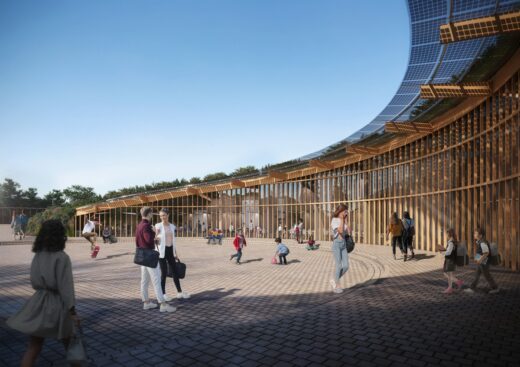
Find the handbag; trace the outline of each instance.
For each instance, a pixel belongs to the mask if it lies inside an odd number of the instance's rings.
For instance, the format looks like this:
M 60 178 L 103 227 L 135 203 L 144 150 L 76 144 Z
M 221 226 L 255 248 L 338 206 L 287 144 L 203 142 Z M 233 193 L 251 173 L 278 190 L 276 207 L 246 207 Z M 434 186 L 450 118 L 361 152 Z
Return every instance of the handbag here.
M 145 267 L 156 268 L 159 260 L 159 252 L 154 249 L 136 247 L 136 250 L 134 258 L 134 264 L 145 266 Z
M 78 364 L 87 362 L 87 357 L 85 348 L 83 343 L 80 329 L 74 325 L 74 335 L 70 338 L 66 357 L 67 361 L 72 364 Z
M 184 279 L 186 272 L 186 264 L 181 262 L 179 261 L 181 260 L 178 260 L 174 262 L 173 266 L 175 266 L 176 274 L 177 272 L 177 277 L 180 279 Z M 167 277 L 169 277 L 173 278 L 173 269 L 171 264 L 167 262 Z
M 350 253 L 354 250 L 355 246 L 354 240 L 353 240 L 352 236 L 348 235 L 345 239 L 346 244 L 347 252 Z

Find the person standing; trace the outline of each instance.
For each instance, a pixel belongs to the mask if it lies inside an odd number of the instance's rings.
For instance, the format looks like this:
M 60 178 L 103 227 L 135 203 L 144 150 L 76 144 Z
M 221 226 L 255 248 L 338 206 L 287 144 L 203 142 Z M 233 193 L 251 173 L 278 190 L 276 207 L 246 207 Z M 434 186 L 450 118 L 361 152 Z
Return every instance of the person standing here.
M 238 230 L 235 238 L 233 242 L 236 252 L 236 254 L 232 254 L 230 257 L 230 261 L 231 260 L 236 257 L 236 264 L 240 264 L 240 260 L 242 256 L 242 253 L 243 249 L 247 244 L 246 245 L 246 240 L 243 234 L 242 235 L 242 230 Z
M 348 271 L 349 267 L 348 252 L 347 253 L 346 242 L 347 236 L 351 236 L 351 232 L 347 225 L 348 219 L 347 206 L 344 204 L 339 204 L 334 213 L 331 223 L 331 228 L 333 240 L 332 247 L 331 247 L 335 263 L 334 279 L 330 280 L 334 293 L 342 293 L 343 291 L 339 284 L 341 277 Z
M 185 299 L 190 298 L 190 295 L 182 290 L 175 262 L 180 261 L 177 252 L 176 246 L 175 225 L 169 222 L 169 210 L 165 208 L 162 208 L 159 213 L 161 221 L 155 225 L 156 234 L 156 238 L 159 242 L 159 261 L 161 272 L 161 287 L 165 301 L 170 301 L 173 299 L 166 295 L 166 280 L 168 273 L 168 265 L 172 269 L 173 281 L 177 291 L 177 299 Z
M 393 256 L 396 260 L 396 249 L 397 243 L 401 251 L 404 255 L 404 261 L 407 261 L 407 256 L 403 250 L 402 238 L 404 227 L 402 222 L 399 218 L 395 211 L 390 218 L 390 223 L 387 230 L 387 240 L 391 233 L 391 241 Z
M 28 222 L 28 218 L 22 209 L 20 216 L 20 219 L 22 236 L 23 240 L 25 238 L 27 227 Z
M 403 240 L 403 245 L 404 251 L 407 253 L 409 249 L 411 252 L 411 258 L 412 260 L 415 256 L 413 245 L 413 242 L 415 234 L 415 225 L 414 221 L 410 216 L 409 212 L 405 211 L 403 214 L 403 218 L 404 218 L 403 222 L 405 237 Z
M 456 269 L 456 265 L 457 251 L 458 241 L 454 229 L 447 229 L 448 242 L 446 248 L 440 245 L 438 245 L 440 251 L 445 251 L 445 259 L 443 267 L 444 274 L 448 280 L 448 288 L 441 293 L 450 294 L 454 292 L 454 290 L 452 286 L 454 282 L 460 290 L 462 286 L 464 281 L 458 279 L 454 276 L 454 272 Z
M 499 288 L 491 275 L 489 267 L 490 267 L 489 260 L 490 250 L 488 241 L 485 238 L 485 230 L 482 228 L 477 228 L 474 233 L 474 237 L 476 244 L 476 252 L 475 261 L 477 265 L 477 269 L 475 275 L 475 279 L 471 284 L 469 288 L 465 289 L 465 292 L 470 293 L 474 293 L 477 287 L 481 274 L 483 274 L 489 284 L 491 288 L 488 294 L 494 294 L 499 292 Z
M 157 300 L 160 305 L 160 312 L 172 312 L 176 311 L 176 308 L 168 304 L 164 298 L 160 282 L 161 272 L 160 274 L 159 264 L 154 268 L 141 266 L 141 293 L 143 304 L 143 309 L 146 310 L 156 308 L 157 304 L 149 300 L 148 291 L 149 283 L 151 282 L 155 292 Z M 136 231 L 136 246 L 140 248 L 155 249 L 155 233 L 151 224 L 151 220 L 153 215 L 152 208 L 146 206 L 141 208 L 140 212 L 142 219 L 138 225 Z
M 66 348 L 68 348 L 70 338 L 74 333 L 74 324 L 79 327 L 80 321 L 75 309 L 76 304 L 72 268 L 70 258 L 64 251 L 67 239 L 65 228 L 59 220 L 46 220 L 42 225 L 31 250 L 35 253 L 31 264 L 30 273 L 31 284 L 35 292 L 19 312 L 9 318 L 6 323 L 11 328 L 29 335 L 29 344 L 21 362 L 22 367 L 33 366 L 42 349 L 45 338 L 51 338 L 62 340 Z

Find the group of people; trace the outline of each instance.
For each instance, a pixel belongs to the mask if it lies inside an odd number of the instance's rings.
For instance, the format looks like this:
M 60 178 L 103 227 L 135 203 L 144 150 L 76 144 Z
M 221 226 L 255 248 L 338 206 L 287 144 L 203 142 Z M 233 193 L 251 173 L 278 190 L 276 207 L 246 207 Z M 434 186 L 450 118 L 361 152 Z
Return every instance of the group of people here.
M 23 210 L 17 215 L 15 211 L 12 212 L 12 217 L 10 225 L 13 235 L 15 241 L 17 238 L 21 240 L 25 238 L 26 233 L 27 229 L 27 225 L 29 220 L 28 216 L 25 214 Z
M 55 338 L 63 341 L 66 348 L 80 323 L 75 307 L 76 303 L 70 257 L 64 251 L 67 238 L 65 228 L 59 220 L 48 220 L 43 223 L 32 248 L 34 255 L 31 266 L 31 282 L 35 292 L 21 310 L 7 320 L 8 326 L 30 336 L 29 343 L 22 360 L 22 366 L 33 366 L 41 351 L 45 338 Z M 159 213 L 161 221 L 152 226 L 153 209 L 149 207 L 143 207 L 140 212 L 142 218 L 137 227 L 135 239 L 137 248 L 158 249 L 159 261 L 155 268 L 141 266 L 141 295 L 144 311 L 159 307 L 160 312 L 172 313 L 177 309 L 168 303 L 174 299 L 166 293 L 166 280 L 170 269 L 179 300 L 191 297 L 188 293 L 183 293 L 175 263 L 180 261 L 176 246 L 175 225 L 169 222 L 169 210 L 162 208 Z M 349 259 L 347 244 L 352 233 L 348 225 L 348 210 L 346 205 L 340 203 L 334 212 L 331 224 L 331 231 L 333 239 L 331 249 L 335 264 L 334 274 L 330 281 L 333 293 L 342 293 L 341 280 L 349 269 Z M 475 258 L 477 265 L 474 281 L 464 292 L 471 293 L 475 291 L 481 275 L 485 277 L 491 288 L 490 293 L 496 293 L 500 290 L 489 272 L 490 247 L 482 228 L 477 228 L 474 233 L 477 254 Z M 454 276 L 456 265 L 457 248 L 459 244 L 454 230 L 450 228 L 447 232 L 448 241 L 446 247 L 438 245 L 440 250 L 445 252 L 444 272 L 448 280 L 448 287 L 443 293 L 453 293 L 455 288 L 461 289 L 464 282 Z M 245 237 L 239 229 L 233 242 L 236 252 L 229 258 L 239 264 L 243 248 L 247 245 Z M 286 265 L 289 249 L 279 237 L 275 239 L 276 247 L 275 257 L 278 257 L 280 265 Z M 394 228 L 400 225 L 394 212 L 392 226 L 388 233 L 392 233 L 392 248 L 395 256 L 395 247 L 399 240 L 393 240 L 405 231 L 405 225 L 402 221 L 401 233 Z M 157 299 L 157 304 L 149 299 L 148 288 L 151 282 Z M 86 229 L 91 231 L 100 223 L 94 220 L 88 220 Z M 413 227 L 413 222 L 406 211 L 404 217 L 408 225 Z M 86 236 L 91 244 L 95 244 L 95 234 Z M 407 243 L 401 238 L 401 243 Z
M 391 246 L 394 259 L 396 259 L 396 248 L 398 245 L 404 260 L 407 261 L 408 255 L 408 251 L 410 251 L 412 260 L 415 256 L 415 253 L 413 247 L 413 241 L 415 234 L 415 224 L 408 211 L 403 212 L 403 219 L 400 219 L 396 212 L 393 213 L 390 219 L 389 225 L 387 229 L 387 240 L 391 234 Z
M 475 261 L 477 265 L 475 276 L 473 281 L 468 288 L 463 291 L 467 293 L 475 293 L 481 275 L 484 275 L 490 287 L 489 294 L 495 294 L 499 292 L 499 288 L 492 276 L 490 272 L 490 258 L 491 254 L 489 242 L 485 239 L 485 230 L 482 228 L 477 228 L 474 232 L 474 238 L 476 249 Z M 438 245 L 438 251 L 445 252 L 444 257 L 443 271 L 448 281 L 448 286 L 442 293 L 449 294 L 454 293 L 456 289 L 461 290 L 464 283 L 462 279 L 457 279 L 454 274 L 457 264 L 458 247 L 461 245 L 458 240 L 454 229 L 447 229 L 447 246 Z

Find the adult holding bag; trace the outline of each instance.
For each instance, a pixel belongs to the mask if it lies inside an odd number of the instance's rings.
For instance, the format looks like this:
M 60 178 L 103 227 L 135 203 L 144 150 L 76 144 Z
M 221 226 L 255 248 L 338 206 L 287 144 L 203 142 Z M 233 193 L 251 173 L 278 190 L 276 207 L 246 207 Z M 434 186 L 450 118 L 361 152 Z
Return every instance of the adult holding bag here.
M 331 223 L 331 228 L 333 240 L 331 248 L 335 262 L 335 266 L 334 279 L 330 280 L 334 293 L 342 293 L 343 291 L 339 284 L 340 278 L 348 271 L 349 265 L 347 246 L 347 240 L 352 242 L 351 246 L 353 250 L 353 243 L 350 231 L 347 225 L 348 218 L 347 207 L 345 204 L 339 204 L 334 213 Z
M 11 328 L 19 331 L 29 336 L 29 344 L 21 362 L 22 367 L 33 366 L 42 349 L 46 337 L 61 340 L 68 350 L 71 345 L 71 339 L 75 334 L 75 326 L 79 326 L 80 322 L 75 309 L 75 294 L 71 261 L 69 257 L 64 251 L 67 239 L 65 228 L 59 220 L 48 220 L 43 223 L 34 243 L 32 250 L 35 254 L 33 258 L 30 270 L 30 279 L 32 287 L 35 291 L 22 309 L 8 319 L 6 323 Z M 79 362 L 87 360 L 85 353 L 71 362 L 72 366 L 80 366 Z
M 185 299 L 190 298 L 189 294 L 182 291 L 180 282 L 181 274 L 179 274 L 179 266 L 177 266 L 177 261 L 180 261 L 177 253 L 175 241 L 175 225 L 169 222 L 169 210 L 165 208 L 162 208 L 159 213 L 161 221 L 155 225 L 156 234 L 156 238 L 159 244 L 159 261 L 161 272 L 161 287 L 165 301 L 170 301 L 173 299 L 166 295 L 166 280 L 168 276 L 168 267 L 170 267 L 173 281 L 177 291 L 177 299 Z
M 141 293 L 143 304 L 143 309 L 146 310 L 156 308 L 157 304 L 149 300 L 148 290 L 150 279 L 156 295 L 157 300 L 160 305 L 160 312 L 175 312 L 176 308 L 166 303 L 160 284 L 160 277 L 161 275 L 158 262 L 156 262 L 154 267 L 153 264 L 141 265 Z M 151 222 L 153 211 L 151 207 L 143 207 L 140 211 L 142 218 L 136 229 L 136 254 L 152 254 L 151 251 L 155 251 L 155 234 Z M 137 262 L 137 255 L 134 261 Z

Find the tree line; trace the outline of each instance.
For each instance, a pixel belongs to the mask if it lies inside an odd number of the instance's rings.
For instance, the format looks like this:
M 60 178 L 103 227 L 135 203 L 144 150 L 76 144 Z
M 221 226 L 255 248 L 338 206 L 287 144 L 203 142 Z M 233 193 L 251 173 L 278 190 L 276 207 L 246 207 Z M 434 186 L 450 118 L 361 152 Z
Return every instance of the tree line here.
M 42 197 L 39 196 L 36 188 L 30 187 L 24 191 L 19 183 L 10 178 L 6 178 L 0 185 L 0 207 L 31 207 L 36 208 L 59 207 L 72 207 L 74 208 L 122 196 L 157 190 L 162 190 L 184 186 L 190 184 L 199 184 L 228 178 L 245 176 L 251 174 L 256 174 L 261 172 L 253 166 L 240 167 L 229 174 L 222 172 L 218 172 L 206 175 L 202 178 L 194 177 L 189 180 L 183 179 L 177 179 L 173 181 L 166 181 L 144 185 L 138 185 L 110 191 L 103 195 L 97 194 L 92 187 L 88 187 L 80 185 L 73 185 L 62 190 L 58 190 L 54 189 Z

